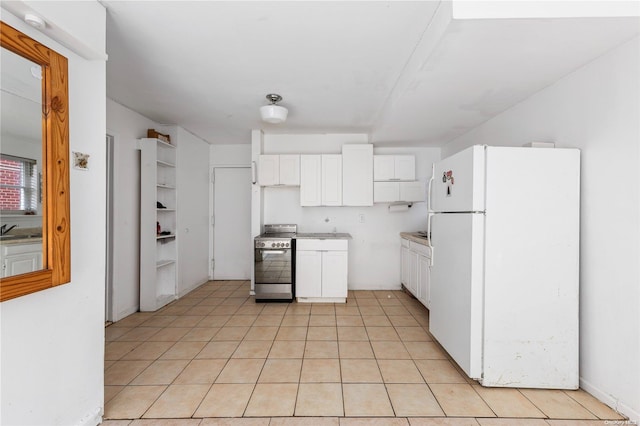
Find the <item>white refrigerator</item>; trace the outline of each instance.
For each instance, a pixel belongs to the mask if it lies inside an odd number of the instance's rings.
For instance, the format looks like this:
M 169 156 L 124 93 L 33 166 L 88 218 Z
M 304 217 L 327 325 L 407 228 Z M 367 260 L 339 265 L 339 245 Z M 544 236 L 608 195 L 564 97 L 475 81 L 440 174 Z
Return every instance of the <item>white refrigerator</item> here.
M 578 389 L 578 327 L 580 152 L 575 149 L 473 146 L 435 164 L 429 197 L 430 227 L 432 254 L 429 331 L 470 378 L 479 380 L 482 386 L 569 389 Z

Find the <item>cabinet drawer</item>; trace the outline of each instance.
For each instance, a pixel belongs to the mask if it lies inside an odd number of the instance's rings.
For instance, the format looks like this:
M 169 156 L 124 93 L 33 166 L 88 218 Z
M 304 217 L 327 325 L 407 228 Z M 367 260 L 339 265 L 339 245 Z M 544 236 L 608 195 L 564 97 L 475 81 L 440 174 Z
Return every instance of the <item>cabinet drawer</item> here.
M 19 244 L 7 244 L 2 246 L 3 255 L 13 255 L 29 253 L 42 253 L 43 249 L 42 246 L 42 241 L 43 240 L 39 239 L 33 243 Z
M 348 250 L 348 240 L 344 239 L 296 239 L 296 250 L 315 250 L 344 251 Z
M 410 250 L 411 250 L 422 255 L 430 258 L 431 256 L 431 251 L 429 247 L 412 241 L 410 241 Z

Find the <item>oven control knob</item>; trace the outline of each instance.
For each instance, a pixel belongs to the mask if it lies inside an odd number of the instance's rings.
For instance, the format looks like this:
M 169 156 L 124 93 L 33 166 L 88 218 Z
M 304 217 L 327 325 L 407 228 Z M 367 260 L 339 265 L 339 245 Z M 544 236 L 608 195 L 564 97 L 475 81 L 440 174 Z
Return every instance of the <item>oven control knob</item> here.
M 286 247 L 289 247 L 289 243 L 286 243 Z
M 281 247 L 282 244 L 281 243 L 277 243 L 277 247 Z
M 272 243 L 271 246 L 272 248 L 275 247 L 275 243 Z

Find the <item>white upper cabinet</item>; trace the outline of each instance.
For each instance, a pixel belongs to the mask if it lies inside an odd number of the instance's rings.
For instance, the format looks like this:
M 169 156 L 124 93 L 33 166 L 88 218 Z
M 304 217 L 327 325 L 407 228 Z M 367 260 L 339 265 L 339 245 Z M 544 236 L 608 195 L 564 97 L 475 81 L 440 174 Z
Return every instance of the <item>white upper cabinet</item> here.
M 419 202 L 426 201 L 426 183 L 423 181 L 414 181 L 410 182 L 399 182 L 399 201 L 415 202 Z
M 373 145 L 369 144 L 345 144 L 342 148 L 342 205 L 347 206 L 373 206 Z
M 322 180 L 321 155 L 300 155 L 300 200 L 301 206 L 318 206 L 322 205 L 322 195 L 321 191 L 322 185 Z
M 322 155 L 322 206 L 342 206 L 342 155 Z
M 426 200 L 426 183 L 423 181 L 413 181 L 409 182 L 374 182 L 374 203 L 397 202 L 421 202 Z
M 296 186 L 300 185 L 300 155 L 260 155 L 258 167 L 258 179 L 260 186 Z
M 374 155 L 374 181 L 411 181 L 415 180 L 415 156 L 411 155 Z
M 342 155 L 300 155 L 300 198 L 301 206 L 342 206 Z
M 258 180 L 260 186 L 271 186 L 279 184 L 279 155 L 260 155 L 259 159 L 258 168 Z

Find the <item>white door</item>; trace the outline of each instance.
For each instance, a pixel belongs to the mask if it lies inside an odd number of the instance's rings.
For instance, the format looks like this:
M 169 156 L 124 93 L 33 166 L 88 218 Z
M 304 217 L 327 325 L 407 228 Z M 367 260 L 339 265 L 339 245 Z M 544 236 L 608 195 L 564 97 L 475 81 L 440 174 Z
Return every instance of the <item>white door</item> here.
M 473 146 L 444 159 L 435 164 L 435 173 L 432 188 L 432 210 L 439 212 L 461 212 L 484 211 L 484 175 L 485 165 L 484 146 Z M 504 176 L 504 179 L 509 179 L 509 176 Z
M 409 252 L 409 248 L 402 245 L 401 250 L 401 282 L 405 287 L 409 287 L 409 275 L 410 269 Z M 405 241 L 409 242 L 403 239 L 403 245 Z
M 327 251 L 322 253 L 322 297 L 335 298 L 347 298 L 348 284 L 347 280 L 348 274 L 348 251 Z
M 322 174 L 321 165 L 321 155 L 300 155 L 300 200 L 301 206 L 321 206 L 321 200 Z
M 483 314 L 483 228 L 484 214 L 441 214 L 433 216 L 431 232 L 433 251 L 432 255 L 434 260 L 431 272 L 430 293 L 430 317 L 429 330 L 438 341 L 470 378 L 479 379 L 481 372 Z
M 279 183 L 282 185 L 287 185 L 296 186 L 300 185 L 300 155 L 279 155 Z
M 250 167 L 232 168 L 215 167 L 214 172 L 214 240 L 213 245 L 214 269 L 213 278 L 219 280 L 247 280 L 251 278 L 251 271 L 253 260 L 253 241 L 251 237 L 251 171 Z
M 296 252 L 296 297 L 322 297 L 322 253 L 319 251 L 312 251 L 300 250 Z
M 411 181 L 415 180 L 415 156 L 411 155 L 398 155 L 394 157 L 394 178 L 397 180 L 407 181 Z
M 322 155 L 321 165 L 322 169 L 322 180 L 321 193 L 322 205 L 327 206 L 342 206 L 342 155 Z
M 260 155 L 258 165 L 258 180 L 260 186 L 271 186 L 280 184 L 279 173 L 280 165 L 279 163 L 280 159 L 280 155 Z

